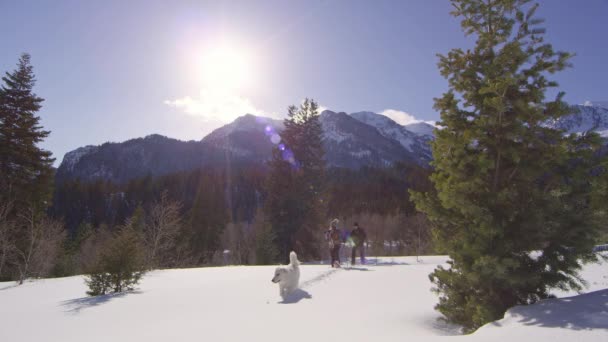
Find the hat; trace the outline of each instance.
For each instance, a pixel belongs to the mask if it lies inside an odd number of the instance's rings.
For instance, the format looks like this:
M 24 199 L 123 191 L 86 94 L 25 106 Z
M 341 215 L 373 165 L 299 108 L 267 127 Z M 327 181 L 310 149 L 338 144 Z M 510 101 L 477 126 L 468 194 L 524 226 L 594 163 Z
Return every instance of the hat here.
M 331 221 L 331 226 L 336 226 L 339 222 L 339 221 L 336 217 L 335 219 Z

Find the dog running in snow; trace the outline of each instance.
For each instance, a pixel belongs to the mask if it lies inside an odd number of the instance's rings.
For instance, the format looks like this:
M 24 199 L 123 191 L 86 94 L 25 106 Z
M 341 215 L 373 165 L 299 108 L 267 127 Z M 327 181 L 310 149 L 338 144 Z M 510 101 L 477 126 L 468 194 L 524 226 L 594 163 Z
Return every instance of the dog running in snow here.
M 293 250 L 290 254 L 290 264 L 285 266 L 280 266 L 276 268 L 272 282 L 279 284 L 280 296 L 285 300 L 289 294 L 299 287 L 299 282 L 300 275 L 299 262 L 296 254 Z

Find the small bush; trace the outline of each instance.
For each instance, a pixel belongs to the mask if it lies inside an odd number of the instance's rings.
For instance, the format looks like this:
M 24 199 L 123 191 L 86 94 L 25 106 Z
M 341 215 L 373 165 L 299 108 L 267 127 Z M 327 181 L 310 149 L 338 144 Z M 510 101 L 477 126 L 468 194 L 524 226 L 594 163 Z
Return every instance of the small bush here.
M 112 238 L 108 240 L 102 249 L 94 266 L 89 275 L 87 275 L 86 283 L 89 288 L 88 295 L 94 296 L 131 290 L 138 284 L 145 272 L 145 260 L 143 251 L 137 234 L 131 227 L 125 227 Z

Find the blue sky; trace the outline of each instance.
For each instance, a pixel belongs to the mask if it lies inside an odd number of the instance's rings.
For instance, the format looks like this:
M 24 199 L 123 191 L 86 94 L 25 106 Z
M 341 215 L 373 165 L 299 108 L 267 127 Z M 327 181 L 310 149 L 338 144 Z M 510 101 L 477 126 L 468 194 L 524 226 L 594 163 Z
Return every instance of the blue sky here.
M 449 15 L 450 3 L 442 0 L 345 1 L 54 1 L 0 1 L 0 72 L 12 70 L 21 52 L 30 52 L 38 81 L 35 92 L 46 100 L 40 114 L 44 127 L 53 131 L 42 146 L 52 151 L 59 163 L 66 152 L 84 145 L 123 140 L 155 133 L 181 139 L 199 139 L 245 110 L 264 115 L 282 117 L 288 105 L 298 103 L 305 97 L 312 97 L 328 109 L 350 112 L 368 110 L 379 112 L 389 109 L 406 112 L 421 120 L 437 120 L 439 116 L 433 109 L 433 99 L 447 89 L 447 82 L 438 74 L 436 53 L 446 53 L 450 48 L 471 46 L 461 32 L 458 20 Z M 539 16 L 546 19 L 547 39 L 556 49 L 575 52 L 574 67 L 556 76 L 568 102 L 581 103 L 587 100 L 608 100 L 608 20 L 608 0 L 540 0 Z M 223 70 L 241 70 L 232 84 L 216 84 L 223 81 L 208 77 L 207 71 L 216 67 L 214 63 L 222 63 Z M 241 74 L 248 74 L 247 80 L 240 79 Z M 225 86 L 230 92 L 217 92 Z

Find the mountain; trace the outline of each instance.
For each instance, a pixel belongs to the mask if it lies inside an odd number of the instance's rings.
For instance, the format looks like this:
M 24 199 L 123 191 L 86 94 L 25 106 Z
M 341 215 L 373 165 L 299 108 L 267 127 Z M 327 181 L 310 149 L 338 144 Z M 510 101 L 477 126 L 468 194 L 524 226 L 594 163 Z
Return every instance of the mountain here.
M 210 156 L 205 147 L 198 142 L 192 141 L 182 141 L 155 134 L 140 138 L 130 140 L 120 143 L 108 143 L 98 146 L 86 146 L 67 153 L 57 171 L 56 178 L 59 182 L 68 179 L 77 179 L 86 180 L 103 179 L 118 182 L 123 182 L 131 179 L 150 175 L 155 176 L 183 170 L 195 168 L 204 164 L 205 160 Z
M 422 164 L 428 163 L 432 158 L 429 142 L 433 139 L 432 131 L 433 127 L 425 123 L 420 123 L 403 126 L 397 123 L 391 119 L 383 115 L 371 112 L 357 112 L 351 114 L 352 117 L 368 125 L 376 128 L 381 135 L 389 139 L 396 141 L 406 150 L 411 154 L 413 159 Z
M 157 176 L 179 171 L 189 170 L 205 166 L 222 168 L 232 166 L 257 164 L 261 165 L 270 159 L 273 147 L 280 143 L 280 134 L 283 128 L 282 121 L 248 114 L 238 118 L 233 122 L 217 129 L 199 141 L 182 141 L 157 135 L 134 139 L 121 143 L 106 143 L 100 146 L 86 146 L 67 153 L 57 171 L 57 180 L 78 179 L 86 181 L 101 179 L 122 182 L 148 175 Z M 358 112 L 350 114 L 325 110 L 320 116 L 328 166 L 356 169 L 365 166 L 388 166 L 400 161 L 407 161 L 426 166 L 432 157 L 429 143 L 433 138 L 433 126 L 422 122 L 403 126 L 385 116 L 371 112 Z M 597 132 L 608 139 L 608 108 L 588 105 L 573 106 L 574 114 L 544 123 L 550 127 L 563 130 L 567 133 Z
M 562 117 L 556 120 L 548 121 L 546 125 L 553 128 L 563 130 L 567 133 L 581 133 L 591 131 L 596 132 L 604 138 L 608 138 L 608 108 L 597 106 L 586 104 L 588 105 L 578 105 L 572 106 L 574 114 Z
M 215 130 L 200 141 L 181 141 L 157 135 L 134 139 L 121 143 L 106 143 L 100 146 L 86 146 L 67 153 L 57 171 L 56 179 L 60 182 L 70 179 L 80 179 L 84 181 L 102 179 L 120 183 L 148 175 L 157 176 L 179 171 L 191 170 L 202 166 L 223 167 L 245 164 L 262 164 L 271 158 L 273 147 L 280 143 L 280 134 L 283 129 L 282 121 L 247 114 L 226 125 Z M 407 149 L 396 140 L 382 133 L 375 127 L 356 119 L 350 114 L 325 111 L 319 116 L 324 131 L 323 140 L 326 152 L 326 159 L 330 167 L 359 168 L 365 166 L 388 166 L 399 161 L 428 162 L 430 154 L 418 155 L 420 142 L 412 143 L 413 148 Z M 403 135 L 408 134 L 413 139 L 423 140 L 428 138 L 421 138 L 404 130 Z
M 353 116 L 342 112 L 338 113 L 327 110 L 321 113 L 320 119 L 324 132 L 323 136 L 327 162 L 331 166 L 354 168 L 359 168 L 363 166 L 389 166 L 398 161 L 416 161 L 420 159 L 410 150 L 406 149 L 396 140 L 383 134 L 376 128 L 357 119 Z
M 202 139 L 201 143 L 211 149 L 222 152 L 225 156 L 229 156 L 235 161 L 239 159 L 265 161 L 271 156 L 272 148 L 280 142 L 279 132 L 283 131 L 283 124 L 281 120 L 275 120 L 268 118 L 255 116 L 250 114 L 247 114 L 238 118 L 230 124 L 218 128 Z
M 427 136 L 431 138 L 434 137 L 434 132 L 435 126 L 429 124 L 424 122 L 420 122 L 416 123 L 411 123 L 413 124 L 404 125 L 405 129 L 406 129 L 411 132 L 415 133 L 420 136 Z

